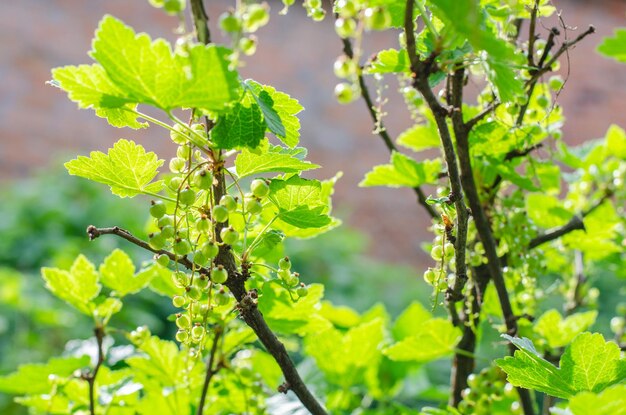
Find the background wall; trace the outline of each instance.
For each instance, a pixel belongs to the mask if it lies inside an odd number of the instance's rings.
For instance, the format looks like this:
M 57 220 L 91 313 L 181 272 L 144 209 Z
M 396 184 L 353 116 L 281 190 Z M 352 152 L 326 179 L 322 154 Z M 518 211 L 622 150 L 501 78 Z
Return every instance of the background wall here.
M 173 40 L 176 21 L 139 0 L 22 0 L 3 3 L 0 24 L 0 181 L 8 181 L 30 175 L 36 170 L 93 150 L 105 150 L 121 137 L 132 139 L 165 156 L 173 153 L 167 134 L 156 129 L 139 132 L 114 129 L 88 111 L 78 111 L 62 92 L 46 85 L 52 67 L 90 62 L 87 54 L 94 29 L 103 14 L 110 13 L 141 31 Z M 338 184 L 334 202 L 338 215 L 349 225 L 360 229 L 377 241 L 370 253 L 378 258 L 416 265 L 427 259 L 418 247 L 428 236 L 424 227 L 427 217 L 414 203 L 414 195 L 410 190 L 362 189 L 355 186 L 373 165 L 386 162 L 389 156 L 381 141 L 372 134 L 363 102 L 342 107 L 335 102 L 332 91 L 335 81 L 331 65 L 341 51 L 341 43 L 334 33 L 331 18 L 317 24 L 306 18 L 304 10 L 297 5 L 292 8 L 287 18 L 279 16 L 280 2 L 271 1 L 273 22 L 258 33 L 260 42 L 257 54 L 248 60 L 242 74 L 270 84 L 300 100 L 306 110 L 302 114 L 302 144 L 310 149 L 310 159 L 324 167 L 315 173 L 316 177 L 328 178 L 340 169 L 345 174 Z M 570 144 L 603 135 L 610 122 L 626 125 L 626 72 L 622 66 L 601 57 L 593 51 L 602 38 L 618 26 L 626 26 L 626 4 L 623 0 L 605 1 L 559 0 L 554 2 L 558 9 L 564 9 L 563 18 L 567 26 L 585 28 L 590 24 L 596 25 L 597 33 L 584 41 L 570 55 L 570 83 L 560 97 L 567 119 L 564 137 Z M 392 100 L 386 109 L 389 114 L 385 123 L 394 137 L 410 124 L 408 113 Z M 371 52 L 396 45 L 396 37 L 376 35 L 368 41 L 367 50 Z M 220 39 L 215 18 L 232 3 L 217 0 L 208 2 L 214 36 Z M 560 72 L 565 76 L 569 66 L 565 61 Z M 554 21 L 544 22 L 546 33 Z

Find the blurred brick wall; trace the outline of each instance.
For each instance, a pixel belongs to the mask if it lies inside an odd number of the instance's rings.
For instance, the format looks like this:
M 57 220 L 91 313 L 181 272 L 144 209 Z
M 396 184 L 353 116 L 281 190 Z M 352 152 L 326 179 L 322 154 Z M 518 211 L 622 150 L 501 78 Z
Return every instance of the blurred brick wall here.
M 104 150 L 121 137 L 133 139 L 166 157 L 173 152 L 166 134 L 157 129 L 139 132 L 114 129 L 88 111 L 78 111 L 62 92 L 46 85 L 52 66 L 90 62 L 87 55 L 94 30 L 103 13 L 113 14 L 140 31 L 172 39 L 176 20 L 152 8 L 143 0 L 21 0 L 4 2 L 0 18 L 0 181 L 22 177 L 59 159 L 54 156 L 64 154 L 67 158 L 94 150 Z M 306 18 L 302 7 L 294 6 L 287 17 L 278 16 L 281 2 L 272 2 L 272 23 L 258 33 L 260 43 L 257 54 L 248 60 L 242 74 L 270 84 L 300 100 L 306 109 L 302 114 L 302 144 L 310 149 L 310 159 L 325 167 L 314 174 L 325 179 L 340 170 L 345 174 L 338 184 L 335 196 L 335 207 L 346 223 L 364 231 L 377 241 L 373 256 L 413 264 L 423 263 L 427 257 L 419 252 L 419 244 L 428 237 L 424 226 L 428 217 L 414 204 L 414 195 L 410 190 L 362 189 L 355 186 L 373 165 L 386 162 L 389 157 L 381 141 L 372 135 L 364 104 L 359 102 L 349 106 L 340 106 L 334 101 L 332 63 L 341 50 L 341 45 L 332 28 L 331 18 L 316 24 Z M 626 67 L 602 58 L 594 52 L 596 45 L 617 26 L 626 26 L 626 1 L 586 1 L 560 0 L 553 3 L 565 10 L 563 17 L 568 26 L 584 28 L 590 23 L 596 26 L 597 34 L 584 41 L 570 54 L 571 70 L 569 87 L 560 96 L 568 121 L 565 128 L 565 139 L 573 143 L 602 135 L 610 123 L 626 124 Z M 408 114 L 393 99 L 386 109 L 390 114 L 385 121 L 392 137 L 410 125 Z M 396 44 L 395 35 L 377 33 L 366 45 L 370 53 Z M 210 16 L 217 16 L 232 3 L 221 0 L 207 2 Z M 212 26 L 215 37 L 219 35 L 214 18 Z M 554 21 L 545 22 L 546 30 Z

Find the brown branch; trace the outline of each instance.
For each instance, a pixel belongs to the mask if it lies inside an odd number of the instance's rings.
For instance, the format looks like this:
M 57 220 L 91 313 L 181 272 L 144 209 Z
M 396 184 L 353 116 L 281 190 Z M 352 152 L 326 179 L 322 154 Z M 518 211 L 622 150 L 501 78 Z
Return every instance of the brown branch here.
M 539 78 L 544 74 L 552 70 L 552 66 L 557 60 L 560 56 L 578 43 L 582 40 L 587 36 L 595 32 L 595 27 L 592 25 L 590 25 L 587 30 L 580 34 L 574 39 L 570 41 L 564 42 L 561 46 L 548 62 L 544 65 L 538 68 L 536 72 L 534 72 L 531 78 L 527 83 L 528 84 L 534 80 Z
M 238 270 L 228 245 L 222 245 L 215 261 L 216 264 L 223 265 L 228 272 L 229 276 L 225 284 L 233 294 L 239 305 L 240 315 L 253 330 L 261 342 L 278 363 L 291 389 L 310 412 L 314 415 L 326 415 L 326 412 L 308 389 L 300 377 L 284 346 L 273 333 L 256 306 L 255 291 L 248 292 L 245 288 L 245 278 Z M 210 275 L 209 269 L 195 265 L 185 256 L 178 256 L 173 253 L 163 249 L 157 250 L 150 247 L 148 243 L 137 238 L 129 232 L 118 227 L 104 228 L 97 228 L 91 225 L 87 231 L 91 240 L 103 235 L 111 234 L 121 237 L 134 244 L 157 254 L 163 254 L 190 270 L 195 270 L 201 274 Z
M 215 368 L 213 367 L 215 359 L 220 338 L 223 332 L 223 328 L 220 325 L 215 331 L 212 347 L 210 351 L 209 358 L 207 362 L 205 376 L 199 405 L 197 415 L 202 415 L 204 408 L 207 394 L 212 377 L 219 371 L 220 367 L 219 365 Z
M 374 124 L 378 123 L 379 127 L 377 130 L 378 135 L 382 140 L 390 153 L 398 150 L 392 139 L 388 133 L 382 121 L 378 119 L 378 117 L 374 108 L 374 104 L 368 87 L 360 70 L 357 77 L 361 95 L 366 105 L 369 114 Z M 417 197 L 418 203 L 424 208 L 431 218 L 435 218 L 439 216 L 436 211 L 431 205 L 427 203 L 427 198 L 420 186 L 413 187 L 413 190 Z M 354 59 L 354 52 L 350 40 L 342 37 L 343 49 L 344 54 L 350 59 Z
M 552 241 L 573 231 L 578 230 L 585 230 L 583 219 L 585 217 L 594 211 L 613 195 L 614 191 L 611 189 L 607 189 L 599 200 L 578 215 L 575 215 L 569 222 L 562 226 L 532 239 L 529 244 L 529 249 L 532 249 L 544 243 Z
M 82 375 L 81 378 L 88 382 L 89 406 L 90 415 L 96 415 L 95 406 L 95 381 L 100 368 L 104 362 L 103 340 L 105 335 L 104 329 L 101 325 L 97 325 L 94 329 L 94 333 L 97 345 L 97 361 L 95 367 L 88 373 Z
M 530 67 L 534 67 L 534 45 L 536 38 L 535 29 L 536 31 L 536 23 L 539 5 L 539 0 L 536 0 L 530 14 L 530 21 L 529 32 L 528 47 L 527 60 Z
M 256 306 L 256 291 L 247 292 L 245 286 L 246 276 L 239 272 L 229 245 L 220 245 L 218 254 L 214 262 L 218 265 L 222 265 L 228 272 L 229 278 L 225 284 L 233 294 L 238 303 L 241 317 L 253 330 L 261 342 L 277 362 L 292 390 L 308 410 L 314 415 L 326 415 L 326 411 L 312 394 L 302 380 L 284 346 L 271 330 Z M 210 35 L 208 27 L 208 18 L 201 0 L 191 0 L 193 18 L 199 42 L 206 44 L 210 42 Z M 226 182 L 223 168 L 214 170 L 214 185 L 212 189 L 213 201 L 215 205 L 219 204 L 221 197 L 226 194 Z M 220 232 L 228 223 L 216 224 L 216 231 L 218 242 L 221 242 Z M 207 129 L 212 128 L 213 124 L 211 120 L 207 118 Z M 218 161 L 221 157 L 219 150 L 214 159 Z

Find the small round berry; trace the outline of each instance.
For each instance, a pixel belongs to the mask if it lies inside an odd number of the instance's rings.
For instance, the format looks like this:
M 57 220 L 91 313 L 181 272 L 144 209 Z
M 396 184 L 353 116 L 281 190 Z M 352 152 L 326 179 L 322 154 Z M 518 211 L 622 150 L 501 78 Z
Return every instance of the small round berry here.
M 230 212 L 236 210 L 237 206 L 237 202 L 235 198 L 233 196 L 229 195 L 226 195 L 222 196 L 218 204 L 224 207 Z
M 157 224 L 159 228 L 162 228 L 166 226 L 173 226 L 174 224 L 174 217 L 171 215 L 164 215 L 158 220 Z
M 183 125 L 177 124 L 173 127 L 173 131 L 170 131 L 170 137 L 174 143 L 181 145 L 186 144 L 188 140 L 187 137 L 187 133 L 186 129 Z
M 220 205 L 216 205 L 215 207 L 214 205 L 212 212 L 212 216 L 215 221 L 219 223 L 222 223 L 227 221 L 229 217 L 229 213 L 228 209 L 224 206 Z
M 163 254 L 159 254 L 161 255 L 156 255 L 156 262 L 160 265 L 164 267 L 166 267 L 169 265 L 170 259 L 167 255 Z
M 423 277 L 425 282 L 429 284 L 429 285 L 433 285 L 435 281 L 436 277 L 436 274 L 434 270 L 430 268 L 429 267 L 424 273 Z
M 163 202 L 159 201 L 151 201 L 150 213 L 154 218 L 158 219 L 164 216 L 166 212 L 166 206 Z
M 228 304 L 230 297 L 223 289 L 219 291 L 214 295 L 214 302 L 219 306 Z
M 278 265 L 281 270 L 290 270 L 291 268 L 291 262 L 289 258 L 290 257 L 284 257 L 279 260 Z
M 211 280 L 215 283 L 222 284 L 226 282 L 228 278 L 228 273 L 226 269 L 220 264 L 215 267 L 211 270 Z
M 183 256 L 188 254 L 192 251 L 192 247 L 190 243 L 187 239 L 179 239 L 174 242 L 173 247 L 174 252 L 178 255 L 179 255 Z
M 194 285 L 186 287 L 186 291 L 187 295 L 190 299 L 194 300 L 198 300 L 200 299 L 202 295 L 202 291 L 198 289 L 195 285 Z
M 176 325 L 181 329 L 186 329 L 190 327 L 191 325 L 191 321 L 188 315 L 186 314 L 178 314 L 176 320 Z
M 174 306 L 175 307 L 180 308 L 184 307 L 187 303 L 187 299 L 183 296 L 179 295 L 173 297 L 172 302 Z
M 227 33 L 235 33 L 240 31 L 242 27 L 242 23 L 240 19 L 235 15 L 231 12 L 225 12 L 220 15 L 219 20 L 219 25 L 222 30 Z
M 187 286 L 189 282 L 189 281 L 188 277 L 186 273 L 182 271 L 176 271 L 172 273 L 172 281 L 175 286 L 179 288 L 182 288 Z
M 381 7 L 373 7 L 371 8 L 367 8 L 364 13 L 364 18 L 365 26 L 366 30 L 383 30 L 388 28 L 391 23 L 391 16 L 389 12 L 385 9 Z
M 221 238 L 224 243 L 230 245 L 232 245 L 236 243 L 239 237 L 239 234 L 232 226 L 227 228 L 223 228 L 220 233 Z
M 153 249 L 158 250 L 164 248 L 166 241 L 164 237 L 159 233 L 151 233 L 153 234 L 149 234 L 149 244 Z
M 255 32 L 261 27 L 265 26 L 269 21 L 270 17 L 268 11 L 269 7 L 266 2 L 262 4 L 250 4 L 247 8 L 243 17 L 244 21 L 243 22 L 244 27 L 247 32 Z
M 294 287 L 299 284 L 299 274 L 296 272 L 289 274 L 289 276 L 288 277 L 284 279 L 285 284 L 290 287 Z
M 342 38 L 347 39 L 345 38 L 350 38 L 355 36 L 357 27 L 355 20 L 348 18 L 339 17 L 335 22 L 335 30 L 338 35 Z
M 198 220 L 196 223 L 196 228 L 199 232 L 203 233 L 207 233 L 209 231 L 211 223 L 209 219 L 206 215 L 202 215 Z
M 166 239 L 172 238 L 175 234 L 175 229 L 173 226 L 167 225 L 169 226 L 164 226 L 161 230 L 161 236 Z
M 355 98 L 354 88 L 350 83 L 343 82 L 336 85 L 334 90 L 335 96 L 337 100 L 340 104 L 348 104 L 352 102 Z
M 209 279 L 204 275 L 202 275 L 194 280 L 194 284 L 199 290 L 203 290 L 207 288 L 209 284 Z
M 308 287 L 303 283 L 301 283 L 299 287 L 296 290 L 296 294 L 300 297 L 304 297 L 308 295 Z
M 190 188 L 188 187 L 179 192 L 178 199 L 181 204 L 187 206 L 192 205 L 195 201 L 196 197 L 196 193 Z
M 188 339 L 189 338 L 189 334 L 188 331 L 184 330 L 178 330 L 176 333 L 175 337 L 177 341 L 181 343 L 185 343 Z
M 443 257 L 443 252 L 444 254 L 443 247 L 438 244 L 433 246 L 430 253 L 432 258 L 436 261 L 440 261 Z
M 270 190 L 270 188 L 268 184 L 265 180 L 260 179 L 256 179 L 251 182 L 251 186 L 250 186 L 252 194 L 257 198 L 262 198 L 268 194 L 269 194 Z
M 261 213 L 263 209 L 263 206 L 261 202 L 256 198 L 249 198 L 246 200 L 246 204 L 245 208 L 246 212 L 252 214 L 252 215 L 256 215 Z
M 249 56 L 253 55 L 256 51 L 257 45 L 257 40 L 256 36 L 251 36 L 247 37 L 242 37 L 239 41 L 238 46 L 241 51 L 246 55 Z
M 213 183 L 213 176 L 211 172 L 205 169 L 200 169 L 194 173 L 192 181 L 193 185 L 199 189 L 206 190 L 210 189 Z
M 193 262 L 198 265 L 203 266 L 205 266 L 209 261 L 209 260 L 204 254 L 201 250 L 194 252 Z
M 169 168 L 172 173 L 182 173 L 186 168 L 187 162 L 184 158 L 175 157 L 170 160 L 169 164 Z
M 173 191 L 178 191 L 182 183 L 182 178 L 178 176 L 175 176 L 170 178 L 167 184 L 168 188 Z
M 199 341 L 204 335 L 205 334 L 205 330 L 203 326 L 198 323 L 197 322 L 191 330 L 192 339 L 195 341 Z
M 444 246 L 444 257 L 448 260 L 454 257 L 455 253 L 455 248 L 453 244 L 449 242 L 446 242 Z
M 205 255 L 207 259 L 211 260 L 215 258 L 219 252 L 219 246 L 215 243 L 212 241 L 208 241 L 203 245 L 201 249 L 203 254 Z

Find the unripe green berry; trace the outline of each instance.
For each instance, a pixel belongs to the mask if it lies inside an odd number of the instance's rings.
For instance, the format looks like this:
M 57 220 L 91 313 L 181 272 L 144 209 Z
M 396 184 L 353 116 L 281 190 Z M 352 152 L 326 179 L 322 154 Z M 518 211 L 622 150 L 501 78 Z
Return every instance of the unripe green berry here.
M 228 273 L 226 269 L 220 264 L 215 267 L 211 270 L 211 280 L 215 283 L 222 284 L 226 282 L 228 278 Z
M 160 265 L 164 267 L 167 267 L 170 261 L 169 257 L 167 255 L 163 254 L 155 254 L 154 258 L 156 262 Z
M 174 191 L 178 191 L 182 183 L 182 178 L 178 176 L 175 176 L 170 178 L 167 185 L 170 190 Z
M 434 270 L 430 268 L 429 267 L 424 273 L 423 277 L 425 282 L 429 284 L 429 285 L 433 285 L 435 281 L 436 277 L 436 274 Z
M 229 33 L 235 33 L 240 31 L 242 27 L 242 23 L 240 19 L 235 15 L 231 12 L 225 12 L 220 15 L 219 19 L 219 23 L 220 27 L 224 32 Z
M 192 181 L 193 185 L 199 189 L 206 190 L 210 189 L 213 183 L 213 176 L 211 172 L 205 169 L 200 169 L 194 173 Z
M 172 215 L 164 215 L 158 220 L 157 225 L 160 228 L 162 228 L 166 226 L 173 226 L 174 224 L 174 219 Z
M 173 247 L 174 252 L 178 255 L 179 255 L 183 256 L 188 254 L 192 251 L 192 247 L 190 243 L 187 239 L 179 239 L 174 242 Z
M 455 253 L 455 248 L 453 244 L 449 242 L 446 242 L 444 246 L 444 258 L 445 256 L 446 260 L 449 260 L 454 257 Z
M 167 225 L 169 226 L 164 226 L 161 230 L 161 236 L 166 239 L 172 238 L 175 234 L 175 230 L 173 226 Z
M 262 198 L 268 194 L 269 194 L 270 188 L 268 184 L 265 180 L 260 179 L 256 179 L 251 182 L 251 186 L 250 186 L 252 194 L 257 198 Z
M 215 303 L 215 304 L 219 306 L 228 304 L 229 300 L 230 300 L 230 296 L 222 289 L 216 293 L 215 294 L 213 299 Z
M 177 157 L 175 157 L 170 160 L 169 164 L 169 168 L 172 173 L 181 173 L 186 169 L 186 165 L 187 163 L 185 159 Z
M 544 95 L 539 95 L 541 96 L 537 97 L 537 104 L 542 108 L 546 108 L 549 106 L 550 102 L 548 98 Z
M 355 97 L 354 88 L 350 83 L 343 82 L 336 85 L 334 91 L 337 101 L 341 104 L 348 104 L 353 101 Z
M 549 85 L 551 89 L 555 91 L 560 91 L 558 90 L 562 89 L 564 83 L 562 78 L 560 76 L 556 75 L 549 78 Z
M 239 41 L 238 46 L 241 51 L 246 55 L 249 56 L 253 55 L 256 51 L 257 45 L 257 40 L 256 36 L 251 36 L 247 37 L 242 37 Z
M 289 274 L 289 276 L 288 277 L 284 279 L 285 284 L 290 287 L 293 287 L 299 284 L 299 274 L 296 272 Z
M 296 289 L 296 294 L 300 297 L 304 297 L 308 295 L 308 289 L 304 283 L 300 283 L 302 284 Z
M 176 325 L 181 329 L 186 329 L 190 327 L 191 325 L 191 321 L 188 315 L 186 314 L 178 314 L 176 320 Z
M 345 18 L 354 17 L 358 13 L 358 9 L 355 0 L 339 0 L 335 2 L 335 8 L 340 16 Z
M 382 30 L 386 29 L 390 26 L 391 22 L 391 16 L 389 12 L 385 9 L 381 7 L 373 7 L 371 8 L 367 8 L 364 13 L 364 21 L 366 30 Z
M 323 8 L 315 8 L 309 10 L 308 14 L 313 20 L 317 22 L 321 21 L 325 18 L 326 12 Z
M 214 205 L 212 212 L 212 216 L 215 221 L 219 223 L 222 223 L 227 221 L 229 217 L 229 212 L 227 208 L 221 205 L 216 205 L 215 207 Z
M 254 198 L 250 198 L 246 200 L 246 204 L 245 208 L 246 212 L 252 214 L 252 215 L 256 215 L 261 213 L 263 209 L 263 205 L 262 204 L 258 199 Z
M 176 271 L 172 273 L 172 281 L 175 286 L 179 288 L 183 288 L 187 286 L 189 281 L 188 277 L 186 273 L 182 271 Z
M 278 272 L 278 277 L 284 281 L 285 281 L 291 277 L 291 273 L 289 269 L 280 269 Z
M 212 241 L 207 241 L 202 247 L 202 253 L 210 260 L 214 259 L 217 255 L 219 251 L 219 248 L 217 244 L 216 244 Z
M 209 231 L 211 223 L 208 217 L 204 215 L 198 219 L 198 220 L 196 224 L 196 228 L 199 232 L 203 233 L 207 233 Z
M 205 330 L 203 326 L 198 323 L 191 329 L 191 335 L 193 340 L 197 342 L 198 341 L 204 336 Z
M 247 32 L 255 32 L 261 27 L 265 26 L 269 21 L 270 17 L 268 11 L 269 7 L 266 2 L 262 4 L 250 4 L 247 8 L 243 17 L 244 21 L 243 22 L 244 27 Z
M 180 308 L 184 307 L 187 303 L 187 299 L 183 296 L 179 295 L 173 297 L 172 302 L 174 306 L 175 307 Z
M 291 262 L 288 256 L 283 258 L 281 258 L 278 263 L 279 269 L 284 270 L 290 270 L 291 268 Z
M 164 237 L 159 233 L 151 233 L 153 234 L 149 234 L 149 244 L 153 249 L 158 250 L 164 248 L 166 241 Z
M 187 287 L 186 290 L 187 295 L 190 299 L 194 300 L 198 300 L 201 298 L 202 292 L 196 286 L 192 285 Z
M 188 140 L 187 139 L 187 133 L 186 129 L 183 125 L 177 124 L 173 127 L 173 131 L 170 131 L 170 137 L 174 143 L 181 145 L 186 144 Z
M 433 246 L 430 253 L 433 260 L 434 259 L 436 261 L 441 261 L 441 260 L 443 257 L 443 247 L 440 245 L 438 244 Z
M 357 66 L 355 62 L 351 59 L 344 55 L 342 55 L 336 59 L 334 63 L 333 68 L 335 75 L 339 78 L 350 79 L 356 74 L 357 70 Z
M 175 337 L 177 341 L 181 343 L 185 343 L 188 339 L 189 338 L 189 334 L 188 331 L 184 330 L 178 330 L 176 333 Z
M 230 245 L 232 245 L 236 243 L 239 237 L 239 234 L 232 226 L 227 228 L 223 228 L 220 233 L 221 238 L 224 243 Z
M 195 202 L 196 194 L 191 188 L 188 187 L 179 192 L 178 199 L 181 204 L 187 206 L 191 205 Z
M 219 202 L 219 205 L 223 206 L 230 212 L 236 210 L 237 206 L 237 202 L 235 198 L 233 196 L 229 195 L 226 195 L 222 196 Z
M 622 317 L 613 317 L 610 321 L 610 328 L 613 333 L 620 333 L 624 330 L 626 323 L 625 319 Z
M 201 250 L 194 252 L 193 262 L 198 265 L 203 266 L 205 266 L 209 261 L 209 257 L 208 259 Z
M 194 284 L 199 290 L 203 290 L 207 288 L 210 282 L 208 278 L 204 275 L 200 275 L 200 276 L 194 279 Z
M 356 33 L 357 25 L 355 21 L 351 18 L 347 18 L 339 17 L 335 22 L 335 31 L 340 37 L 344 39 L 354 37 Z
M 160 201 L 151 201 L 150 213 L 154 218 L 158 219 L 164 216 L 166 212 L 166 207 L 164 203 Z

